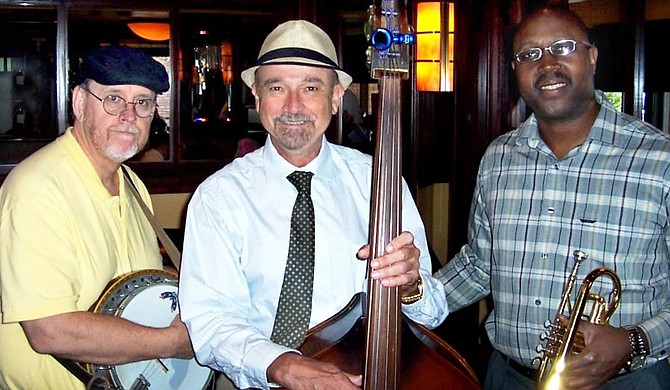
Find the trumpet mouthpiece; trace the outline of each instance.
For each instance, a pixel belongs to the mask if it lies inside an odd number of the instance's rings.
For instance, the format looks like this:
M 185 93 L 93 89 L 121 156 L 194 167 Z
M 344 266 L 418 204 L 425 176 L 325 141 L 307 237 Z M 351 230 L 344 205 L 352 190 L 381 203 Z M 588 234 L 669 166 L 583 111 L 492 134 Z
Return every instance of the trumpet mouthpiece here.
M 575 261 L 580 262 L 584 260 L 588 257 L 586 253 L 580 250 L 575 250 L 573 253 L 573 255 L 575 259 Z

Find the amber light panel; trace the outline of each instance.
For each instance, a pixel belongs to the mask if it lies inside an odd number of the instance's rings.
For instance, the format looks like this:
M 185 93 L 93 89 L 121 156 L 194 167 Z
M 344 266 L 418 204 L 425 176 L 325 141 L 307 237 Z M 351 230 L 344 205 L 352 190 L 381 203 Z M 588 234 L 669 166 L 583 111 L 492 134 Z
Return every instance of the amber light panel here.
M 416 64 L 417 68 L 417 90 L 422 91 L 439 91 L 440 79 L 440 64 L 433 62 L 419 62 Z
M 417 21 L 416 25 L 417 43 L 416 57 L 417 63 L 417 89 L 420 91 L 439 91 L 440 81 L 440 71 L 441 45 L 440 33 L 441 29 L 441 6 L 440 2 L 419 2 L 417 5 Z
M 441 57 L 441 37 L 439 32 L 435 33 L 425 33 L 417 36 L 417 52 L 416 56 L 417 60 L 426 61 L 435 61 L 439 62 Z
M 128 27 L 133 33 L 142 38 L 147 40 L 154 41 L 164 41 L 170 39 L 170 28 L 169 23 L 147 22 L 136 22 L 132 23 L 128 23 Z
M 441 2 L 421 2 L 417 4 L 417 10 L 418 14 L 416 28 L 417 32 L 436 31 L 441 31 Z
M 419 91 L 453 91 L 454 25 L 454 4 L 439 2 L 417 2 L 416 33 L 417 37 L 416 58 L 416 86 Z M 442 18 L 446 16 L 446 25 Z

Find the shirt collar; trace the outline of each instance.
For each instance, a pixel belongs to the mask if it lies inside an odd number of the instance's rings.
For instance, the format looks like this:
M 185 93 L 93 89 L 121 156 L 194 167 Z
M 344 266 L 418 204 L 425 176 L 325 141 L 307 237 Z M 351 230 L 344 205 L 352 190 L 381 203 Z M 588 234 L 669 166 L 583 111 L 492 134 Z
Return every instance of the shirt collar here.
M 595 98 L 597 103 L 600 104 L 600 110 L 588 135 L 588 140 L 595 140 L 607 144 L 613 145 L 620 148 L 627 148 L 630 140 L 619 131 L 617 131 L 618 127 L 629 121 L 625 118 L 626 114 L 618 112 L 602 91 L 596 90 Z
M 99 199 L 104 200 L 108 200 L 114 198 L 104 186 L 100 178 L 91 161 L 84 151 L 82 147 L 75 138 L 73 131 L 73 127 L 69 126 L 63 135 L 57 138 L 57 142 L 61 143 L 68 151 L 69 155 L 72 160 L 74 165 L 85 183 L 89 186 L 89 191 Z M 117 170 L 117 175 L 119 175 L 120 185 L 120 194 L 124 193 L 123 175 L 122 177 L 120 170 Z
M 623 137 L 618 137 L 615 131 L 617 123 L 621 123 L 621 113 L 617 111 L 601 90 L 594 90 L 596 102 L 600 105 L 600 109 L 587 137 L 586 141 L 596 141 L 604 143 L 611 144 L 621 147 L 625 147 L 625 140 L 621 139 Z M 532 145 L 537 145 L 541 140 L 535 114 L 532 114 L 529 118 L 518 127 L 516 137 L 514 141 L 515 145 L 520 146 L 525 144 Z
M 332 148 L 330 144 L 326 139 L 324 134 L 321 141 L 321 148 L 316 158 L 303 167 L 297 167 L 288 162 L 280 155 L 271 141 L 270 136 L 267 137 L 263 150 L 263 156 L 265 175 L 268 182 L 285 180 L 288 175 L 296 170 L 313 172 L 316 177 L 329 180 L 334 179 L 335 173 L 334 163 L 332 157 Z

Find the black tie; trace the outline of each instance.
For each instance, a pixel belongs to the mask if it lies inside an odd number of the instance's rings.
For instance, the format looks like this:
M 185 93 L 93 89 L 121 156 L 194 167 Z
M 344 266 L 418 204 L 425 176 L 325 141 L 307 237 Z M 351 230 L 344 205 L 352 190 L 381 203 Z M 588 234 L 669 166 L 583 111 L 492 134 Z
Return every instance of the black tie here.
M 295 171 L 286 178 L 299 190 L 292 212 L 290 237 L 288 257 L 273 330 L 271 338 L 273 342 L 293 348 L 297 348 L 303 341 L 309 326 L 311 312 L 313 285 L 315 233 L 314 222 L 314 210 L 310 194 L 312 172 Z

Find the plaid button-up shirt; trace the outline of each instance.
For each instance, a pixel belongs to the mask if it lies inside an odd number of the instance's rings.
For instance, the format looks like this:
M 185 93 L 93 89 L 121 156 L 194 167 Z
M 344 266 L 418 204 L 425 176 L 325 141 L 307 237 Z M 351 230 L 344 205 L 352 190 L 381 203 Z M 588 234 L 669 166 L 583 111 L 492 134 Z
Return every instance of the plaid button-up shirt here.
M 655 128 L 630 116 L 617 112 L 600 91 L 596 91 L 596 99 L 602 107 L 586 140 L 558 161 L 540 136 L 534 115 L 517 129 L 499 137 L 490 146 L 481 161 L 469 221 L 468 244 L 436 275 L 445 284 L 449 308 L 452 312 L 492 293 L 494 309 L 484 325 L 494 348 L 530 367 L 546 321 L 554 319 L 564 287 L 574 263 L 573 252 L 578 249 L 588 256 L 579 268 L 572 304 L 584 276 L 596 267 L 608 267 L 618 274 L 622 285 L 621 302 L 609 323 L 614 326 L 640 325 L 649 339 L 651 350 L 647 365 L 667 356 L 670 349 L 670 280 L 668 276 L 670 260 L 670 138 Z M 609 300 L 611 291 L 611 279 L 600 277 L 592 289 Z

